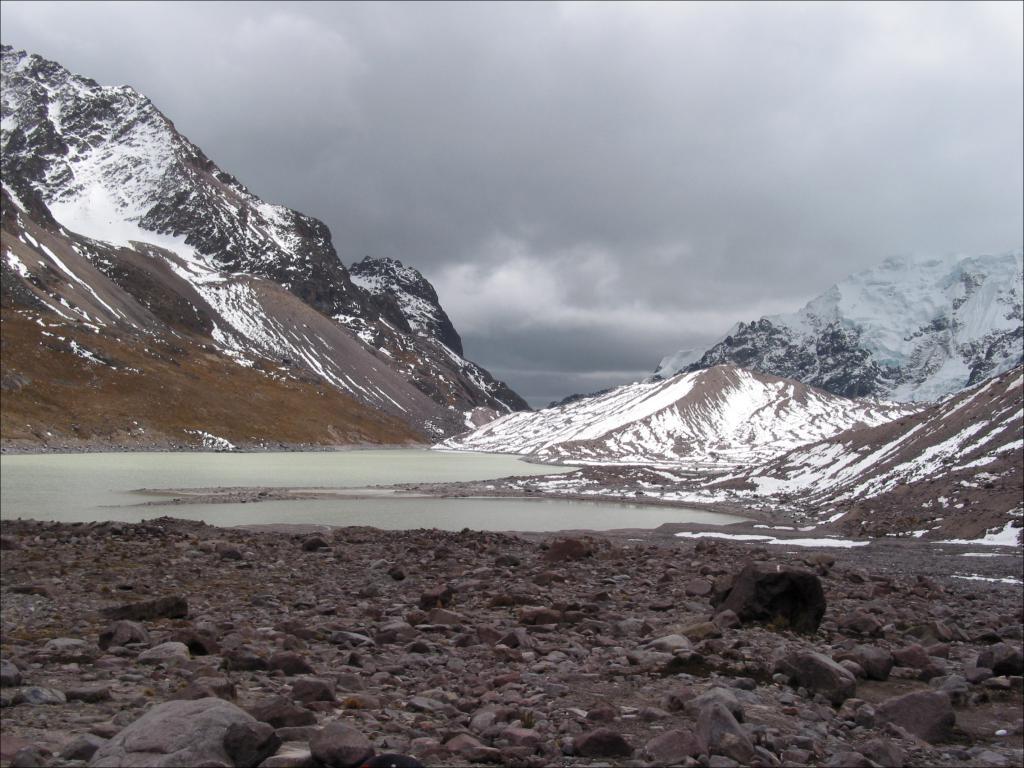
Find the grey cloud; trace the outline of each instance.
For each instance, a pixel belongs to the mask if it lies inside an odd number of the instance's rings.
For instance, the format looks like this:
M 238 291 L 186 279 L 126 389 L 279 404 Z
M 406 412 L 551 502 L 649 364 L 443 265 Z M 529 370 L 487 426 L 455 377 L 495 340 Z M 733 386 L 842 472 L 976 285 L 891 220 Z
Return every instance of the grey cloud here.
M 847 274 L 898 252 L 995 252 L 1021 246 L 1024 204 L 1021 7 L 1020 3 L 850 4 L 328 4 L 2 4 L 5 42 L 41 53 L 106 83 L 130 83 L 148 95 L 210 156 L 261 195 L 324 219 L 345 262 L 367 254 L 398 257 L 433 279 L 472 353 L 532 399 L 553 398 L 559 377 L 650 369 L 675 348 L 711 342 L 735 321 L 793 308 Z M 474 296 L 474 280 L 486 285 L 483 297 Z M 495 279 L 511 279 L 502 297 Z

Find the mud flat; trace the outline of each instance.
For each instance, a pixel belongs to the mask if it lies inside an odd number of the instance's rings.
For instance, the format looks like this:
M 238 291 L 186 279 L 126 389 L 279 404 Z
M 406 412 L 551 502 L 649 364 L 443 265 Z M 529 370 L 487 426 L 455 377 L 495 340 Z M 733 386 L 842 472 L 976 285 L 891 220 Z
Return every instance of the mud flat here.
M 275 766 L 333 764 L 326 743 L 415 755 L 426 765 L 804 765 L 1019 766 L 1022 758 L 1021 556 L 1018 548 L 945 547 L 893 540 L 850 549 L 772 546 L 751 542 L 678 537 L 676 528 L 567 536 L 357 528 L 228 529 L 161 517 L 144 523 L 73 524 L 8 521 L 2 524 L 2 764 L 7 765 L 133 764 L 118 735 L 138 721 L 166 752 L 182 707 L 197 724 L 206 710 L 228 711 L 241 730 L 225 740 L 196 733 L 186 763 Z M 783 571 L 821 585 L 821 602 L 809 591 L 779 615 L 750 618 L 735 600 L 746 573 Z M 797 625 L 820 608 L 817 629 Z

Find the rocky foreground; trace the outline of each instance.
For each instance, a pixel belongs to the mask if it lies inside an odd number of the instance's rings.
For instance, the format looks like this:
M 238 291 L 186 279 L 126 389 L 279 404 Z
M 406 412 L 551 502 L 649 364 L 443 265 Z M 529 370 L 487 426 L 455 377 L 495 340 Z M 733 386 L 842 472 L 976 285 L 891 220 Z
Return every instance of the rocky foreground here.
M 980 572 L 1014 576 L 1006 583 L 951 578 L 963 553 L 888 543 L 841 552 L 789 554 L 777 549 L 708 540 L 522 537 L 489 533 L 344 529 L 315 533 L 223 529 L 167 518 L 136 524 L 3 523 L 0 763 L 14 765 L 362 766 L 374 752 L 412 755 L 425 765 L 635 765 L 1010 766 L 1022 764 L 1022 619 L 1019 551 L 978 559 Z

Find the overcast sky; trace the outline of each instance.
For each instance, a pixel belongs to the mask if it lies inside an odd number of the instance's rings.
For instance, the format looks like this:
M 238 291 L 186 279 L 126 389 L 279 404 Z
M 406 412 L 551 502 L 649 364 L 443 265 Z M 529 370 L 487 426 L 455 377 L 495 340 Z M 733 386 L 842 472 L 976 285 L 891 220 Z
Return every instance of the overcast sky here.
M 130 84 L 145 94 L 218 164 L 266 199 L 324 219 L 346 265 L 366 255 L 394 257 L 421 270 L 433 283 L 473 357 L 536 404 L 647 375 L 669 352 L 716 342 L 734 322 L 795 309 L 842 277 L 894 254 L 1004 251 L 1020 247 L 1024 225 L 1023 3 L 572 4 L 68 3 L 2 3 L 3 42 L 46 56 L 105 84 Z

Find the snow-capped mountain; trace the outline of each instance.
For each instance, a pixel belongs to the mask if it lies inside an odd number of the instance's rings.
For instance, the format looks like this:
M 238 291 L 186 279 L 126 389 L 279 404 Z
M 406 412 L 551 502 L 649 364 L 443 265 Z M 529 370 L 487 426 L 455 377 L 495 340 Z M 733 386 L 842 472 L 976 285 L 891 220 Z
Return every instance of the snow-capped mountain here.
M 917 411 L 917 406 L 846 399 L 796 382 L 725 365 L 669 378 L 626 385 L 595 396 L 535 412 L 509 414 L 468 433 L 449 439 L 440 446 L 445 448 L 526 454 L 545 460 L 578 463 L 628 464 L 633 463 L 669 464 L 697 469 L 734 467 L 768 460 L 806 443 L 813 442 L 854 427 L 875 426 Z
M 486 370 L 465 358 L 461 338 L 440 303 L 434 288 L 419 271 L 394 259 L 367 257 L 348 268 L 351 280 L 380 306 L 387 309 L 386 317 L 403 330 L 404 334 L 396 335 L 392 323 L 382 323 L 371 329 L 357 318 L 341 319 L 376 347 L 391 352 L 397 366 L 406 371 L 408 379 L 436 399 L 441 395 L 446 403 L 468 403 L 493 415 L 518 410 L 529 410 L 529 405 L 503 382 L 497 380 Z
M 274 369 L 273 376 L 299 377 L 329 385 L 364 405 L 401 419 L 424 435 L 436 437 L 464 429 L 469 414 L 482 408 L 503 412 L 526 406 L 512 391 L 447 346 L 455 328 L 436 325 L 412 327 L 383 280 L 372 292 L 354 285 L 335 250 L 327 227 L 310 216 L 262 201 L 190 143 L 150 101 L 129 87 L 107 87 L 71 73 L 52 61 L 2 47 L 3 278 L 5 306 L 52 313 L 60 323 L 81 325 L 126 341 L 139 335 L 186 337 L 244 367 Z M 447 319 L 428 283 L 420 278 L 419 294 L 431 294 L 439 316 Z
M 890 258 L 875 268 L 854 275 L 837 284 L 793 314 L 771 316 L 736 325 L 724 339 L 702 354 L 686 350 L 665 358 L 656 371 L 661 377 L 727 363 L 791 378 L 846 396 L 874 396 L 903 401 L 932 401 L 1019 365 L 1024 355 L 1024 311 L 1022 307 L 1024 252 L 972 257 L 916 258 Z
M 950 396 L 924 410 L 871 428 L 848 431 L 818 443 L 802 446 L 765 465 L 721 479 L 716 484 L 785 504 L 795 500 L 828 516 L 835 514 L 836 525 L 848 531 L 878 535 L 911 529 L 930 538 L 976 537 L 1024 515 L 1024 368 L 1018 367 Z

